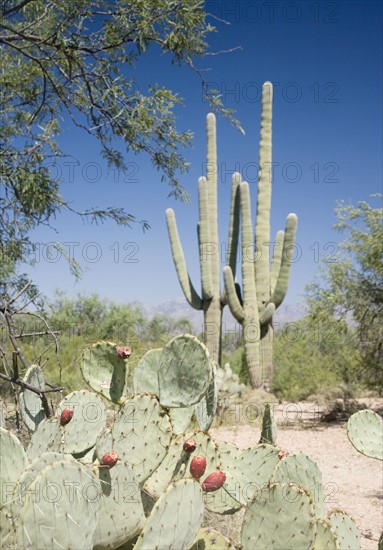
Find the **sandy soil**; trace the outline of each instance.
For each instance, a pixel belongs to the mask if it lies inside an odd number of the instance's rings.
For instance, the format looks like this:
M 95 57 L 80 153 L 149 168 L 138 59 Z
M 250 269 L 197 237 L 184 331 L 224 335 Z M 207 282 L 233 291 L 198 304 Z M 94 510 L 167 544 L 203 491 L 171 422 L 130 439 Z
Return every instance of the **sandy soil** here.
M 366 457 L 355 450 L 348 440 L 345 423 L 340 425 L 327 425 L 319 424 L 306 428 L 302 428 L 302 423 L 296 424 L 291 422 L 278 428 L 277 445 L 291 452 L 303 452 L 307 454 L 317 462 L 322 473 L 327 505 L 328 509 L 339 508 L 349 513 L 357 524 L 361 534 L 361 550 L 376 550 L 380 534 L 383 529 L 383 465 L 381 461 Z M 227 428 L 218 428 L 212 431 L 214 439 L 230 442 L 241 448 L 245 448 L 259 442 L 260 426 L 242 425 L 235 429 Z

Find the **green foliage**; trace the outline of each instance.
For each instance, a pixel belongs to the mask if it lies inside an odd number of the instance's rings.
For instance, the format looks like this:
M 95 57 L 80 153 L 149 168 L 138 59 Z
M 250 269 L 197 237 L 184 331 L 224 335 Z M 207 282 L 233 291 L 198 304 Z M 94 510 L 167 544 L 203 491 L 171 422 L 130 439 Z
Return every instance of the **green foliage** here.
M 353 332 L 342 320 L 328 319 L 326 324 L 321 324 L 309 316 L 297 322 L 285 325 L 284 329 L 275 335 L 274 352 L 275 371 L 272 388 L 277 396 L 285 399 L 296 400 L 304 399 L 310 395 L 330 388 L 341 383 L 352 385 L 358 383 L 359 355 L 357 343 Z
M 208 48 L 207 37 L 215 29 L 207 23 L 201 0 L 134 0 L 129 2 L 118 0 L 111 3 L 106 0 L 71 0 L 69 9 L 65 0 L 52 0 L 48 9 L 45 0 L 6 0 L 2 5 L 2 17 L 0 23 L 0 71 L 2 75 L 0 118 L 0 156 L 3 190 L 0 201 L 2 219 L 1 254 L 5 259 L 0 275 L 10 276 L 16 263 L 34 249 L 30 233 L 39 224 L 49 224 L 61 210 L 66 209 L 91 222 L 100 223 L 110 219 L 119 224 L 130 226 L 137 219 L 120 207 L 90 208 L 80 211 L 63 199 L 59 183 L 45 161 L 65 155 L 60 149 L 58 137 L 63 131 L 68 119 L 77 127 L 95 138 L 108 165 L 124 172 L 130 164 L 121 150 L 121 142 L 128 152 L 147 154 L 169 183 L 172 195 L 182 199 L 187 195 L 177 179 L 189 166 L 178 149 L 190 144 L 192 136 L 190 131 L 177 131 L 174 108 L 183 102 L 178 94 L 165 87 L 153 85 L 137 87 L 136 66 L 150 46 L 159 54 L 168 54 L 173 63 L 193 70 L 203 80 L 193 64 L 195 58 L 203 56 Z M 230 110 L 224 108 L 219 94 L 210 91 L 207 96 L 215 109 L 232 119 Z M 72 262 L 73 271 L 78 274 L 79 266 Z M 147 229 L 148 223 L 141 220 L 142 228 Z
M 346 236 L 340 246 L 338 262 L 327 264 L 322 273 L 322 282 L 315 282 L 308 287 L 308 303 L 311 316 L 319 322 L 332 316 L 347 322 L 354 328 L 361 360 L 359 380 L 373 387 L 382 387 L 383 377 L 383 241 L 383 209 L 361 200 L 356 207 L 340 203 L 336 209 L 337 223 L 335 227 Z M 382 195 L 373 196 L 381 201 Z

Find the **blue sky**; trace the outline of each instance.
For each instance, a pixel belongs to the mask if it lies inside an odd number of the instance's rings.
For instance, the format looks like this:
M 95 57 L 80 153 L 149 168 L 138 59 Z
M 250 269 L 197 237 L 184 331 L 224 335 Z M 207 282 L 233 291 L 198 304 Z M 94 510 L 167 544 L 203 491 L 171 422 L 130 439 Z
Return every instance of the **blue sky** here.
M 273 124 L 273 151 L 274 175 L 271 220 L 272 234 L 283 228 L 287 214 L 294 211 L 298 216 L 297 252 L 285 304 L 302 303 L 305 285 L 313 279 L 323 261 L 335 258 L 340 235 L 332 229 L 336 200 L 356 202 L 382 190 L 382 4 L 377 1 L 284 1 L 210 0 L 205 5 L 218 31 L 210 37 L 210 51 L 215 52 L 241 47 L 237 50 L 195 61 L 211 87 L 220 88 L 226 106 L 233 108 L 245 131 L 245 137 L 223 118 L 217 119 L 218 162 L 219 224 L 221 247 L 224 252 L 227 235 L 231 173 L 238 170 L 250 184 L 254 217 L 256 198 L 261 86 L 266 79 L 274 83 Z M 100 296 L 124 303 L 136 300 L 151 305 L 183 296 L 172 260 L 165 220 L 165 208 L 174 207 L 190 275 L 196 288 L 200 289 L 200 280 L 196 225 L 198 219 L 197 180 L 203 174 L 206 157 L 205 118 L 209 110 L 196 73 L 170 65 L 170 59 L 153 49 L 139 60 L 135 73 L 138 85 L 144 89 L 148 83 L 168 86 L 184 98 L 184 105 L 176 109 L 178 129 L 194 131 L 193 147 L 184 151 L 192 170 L 181 179 L 191 198 L 190 205 L 167 198 L 169 189 L 146 156 L 128 156 L 132 171 L 127 176 L 108 169 L 101 159 L 97 142 L 68 125 L 60 139 L 61 148 L 72 157 L 59 161 L 56 171 L 62 178 L 62 195 L 79 210 L 91 206 L 122 206 L 137 217 L 148 221 L 152 228 L 144 234 L 138 225 L 130 229 L 117 227 L 111 222 L 100 226 L 88 225 L 67 212 L 52 222 L 57 232 L 41 227 L 32 235 L 40 245 L 35 267 L 27 270 L 48 297 L 58 288 L 68 295 L 97 292 Z M 75 282 L 63 257 L 49 258 L 46 244 L 57 241 L 71 251 L 84 270 L 81 281 Z

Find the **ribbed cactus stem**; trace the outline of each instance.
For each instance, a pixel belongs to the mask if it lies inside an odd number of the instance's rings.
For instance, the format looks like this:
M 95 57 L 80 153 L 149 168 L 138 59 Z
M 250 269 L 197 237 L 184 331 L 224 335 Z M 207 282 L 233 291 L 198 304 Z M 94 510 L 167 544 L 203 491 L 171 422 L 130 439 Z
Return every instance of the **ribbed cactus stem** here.
M 267 82 L 263 85 L 262 94 L 262 106 L 259 157 L 259 168 L 258 191 L 257 208 L 255 230 L 255 243 L 257 255 L 256 268 L 255 274 L 257 291 L 258 305 L 260 313 L 265 308 L 270 298 L 270 260 L 269 256 L 270 236 L 270 218 L 272 183 L 272 112 L 273 90 L 271 82 Z

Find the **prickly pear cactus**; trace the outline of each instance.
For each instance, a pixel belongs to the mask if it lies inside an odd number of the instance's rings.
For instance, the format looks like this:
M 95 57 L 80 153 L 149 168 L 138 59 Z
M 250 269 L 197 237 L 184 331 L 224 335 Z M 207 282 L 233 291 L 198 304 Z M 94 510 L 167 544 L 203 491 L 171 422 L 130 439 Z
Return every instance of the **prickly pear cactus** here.
M 335 531 L 331 527 L 331 523 L 327 520 L 316 520 L 316 536 L 314 546 L 314 550 L 340 550 L 339 542 Z
M 120 356 L 118 353 L 118 346 L 112 342 L 97 342 L 83 352 L 81 364 L 81 371 L 84 379 L 92 389 L 114 403 L 119 403 L 133 394 L 132 389 L 128 383 L 129 375 L 128 359 Z
M 94 550 L 100 550 L 116 548 L 128 542 L 141 532 L 145 522 L 145 518 L 137 479 L 133 471 L 127 463 L 120 461 L 111 468 L 99 466 L 94 466 L 93 470 L 99 481 L 101 491 L 99 520 L 96 529 L 94 541 Z
M 228 489 L 231 487 L 230 495 L 242 505 L 245 505 L 251 502 L 256 492 L 267 484 L 268 484 L 275 467 L 279 460 L 278 455 L 279 449 L 271 445 L 259 444 L 251 448 L 244 450 L 233 462 L 227 472 L 227 480 L 226 484 Z
M 376 459 L 383 460 L 383 419 L 377 414 L 370 410 L 363 410 L 354 414 L 349 418 L 347 426 L 347 431 L 349 439 L 356 450 L 365 455 Z
M 213 422 L 214 418 L 216 414 L 218 398 L 218 392 L 216 371 L 216 367 L 213 363 L 212 368 L 213 377 L 210 382 L 206 393 L 201 400 L 195 407 L 196 419 L 199 427 L 201 431 L 207 432 L 211 426 Z
M 26 454 L 19 440 L 10 432 L 4 428 L 0 428 L 0 508 L 4 507 L 10 502 L 13 491 L 20 476 L 28 462 Z
M 189 548 L 193 542 L 200 527 L 204 509 L 202 491 L 197 481 L 184 479 L 172 484 L 156 503 L 150 515 L 146 521 L 144 528 L 137 542 L 134 547 L 134 550 L 152 550 L 155 548 L 162 549 L 177 550 Z
M 207 348 L 195 337 L 191 335 L 183 335 L 174 337 L 163 349 L 159 358 L 160 363 L 158 372 L 159 392 L 160 404 L 165 407 L 188 407 L 199 402 L 206 393 L 212 378 L 212 363 Z
M 25 469 L 19 478 L 12 495 L 11 512 L 13 518 L 17 518 L 20 514 L 20 511 L 24 503 L 26 494 L 40 472 L 53 463 L 65 460 L 75 462 L 75 459 L 70 455 L 66 455 L 56 452 L 46 452 L 48 453 L 43 453 L 33 460 Z
M 160 364 L 159 361 L 161 353 L 163 348 L 157 348 L 148 351 L 139 361 L 133 373 L 133 385 L 134 393 L 149 393 L 159 397 L 158 372 Z
M 198 532 L 193 544 L 190 548 L 190 550 L 236 550 L 230 540 L 225 537 L 220 533 L 214 529 L 206 528 L 201 528 Z
M 315 504 L 316 514 L 318 518 L 325 518 L 326 512 L 323 489 L 322 475 L 317 463 L 304 453 L 294 453 L 282 458 L 277 464 L 272 474 L 271 482 L 290 482 L 295 483 L 310 492 L 313 498 Z
M 20 412 L 22 419 L 26 426 L 30 431 L 34 432 L 41 421 L 45 419 L 46 416 L 39 395 L 24 387 L 19 394 L 19 398 Z M 23 380 L 33 386 L 42 390 L 45 388 L 45 384 L 43 372 L 40 366 L 36 365 L 32 365 L 27 371 Z
M 331 529 L 335 532 L 341 549 L 346 548 L 344 549 L 360 550 L 360 535 L 357 526 L 349 515 L 339 510 L 335 510 L 329 513 L 328 519 L 331 525 Z
M 3 549 L 16 550 L 19 548 L 15 528 L 12 521 L 11 517 L 5 510 L 0 508 L 0 548 Z
M 30 462 L 40 455 L 45 452 L 61 452 L 61 444 L 62 436 L 60 426 L 57 418 L 49 418 L 41 422 L 32 436 L 26 451 L 27 456 Z
M 97 439 L 96 448 L 97 455 L 100 459 L 104 454 L 112 449 L 117 452 L 121 460 L 126 461 L 133 469 L 140 484 L 152 474 L 165 457 L 171 440 L 172 428 L 168 415 L 160 406 L 157 399 L 150 395 L 139 395 L 127 401 L 117 414 L 112 430 L 104 430 Z
M 315 512 L 311 496 L 304 490 L 293 484 L 284 483 L 280 484 L 273 484 L 258 491 L 255 498 L 247 508 L 244 516 L 241 534 L 242 546 L 244 550 L 264 549 L 273 550 L 291 550 L 312 548 L 315 540 Z
M 76 462 L 61 461 L 52 464 L 43 469 L 32 484 L 25 498 L 25 502 L 20 511 L 20 515 L 17 536 L 19 547 L 26 550 L 74 548 L 79 549 L 92 549 L 94 536 L 97 525 L 100 505 L 99 485 L 97 481 L 88 470 Z

